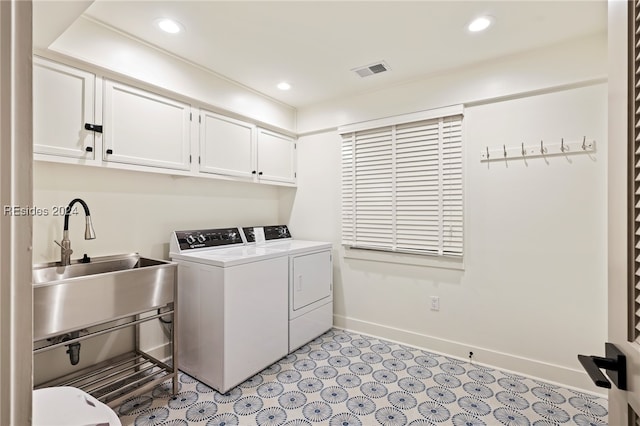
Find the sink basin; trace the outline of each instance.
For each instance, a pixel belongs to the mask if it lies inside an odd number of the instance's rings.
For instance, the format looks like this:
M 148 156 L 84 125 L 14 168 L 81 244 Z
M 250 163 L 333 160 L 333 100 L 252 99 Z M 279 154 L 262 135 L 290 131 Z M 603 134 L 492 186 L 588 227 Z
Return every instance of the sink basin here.
M 38 285 L 66 279 L 119 271 L 123 271 L 140 268 L 165 264 L 169 262 L 141 257 L 137 254 L 130 254 L 126 255 L 109 256 L 98 258 L 93 258 L 90 263 L 74 263 L 68 266 L 61 266 L 56 262 L 38 265 L 35 265 L 33 269 L 33 285 Z
M 175 297 L 177 265 L 173 262 L 142 257 L 136 253 L 92 258 L 90 263 L 73 263 L 67 266 L 59 266 L 56 262 L 34 265 L 33 270 L 34 324 L 34 342 L 43 339 L 159 308 L 173 302 Z

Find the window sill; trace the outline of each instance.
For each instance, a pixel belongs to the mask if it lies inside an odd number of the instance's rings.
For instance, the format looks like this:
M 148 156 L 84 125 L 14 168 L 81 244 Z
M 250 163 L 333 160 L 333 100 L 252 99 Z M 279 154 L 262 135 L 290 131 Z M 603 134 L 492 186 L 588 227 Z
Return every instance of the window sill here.
M 351 248 L 347 246 L 342 246 L 343 256 L 345 258 L 377 262 L 381 262 L 430 267 L 457 270 L 464 270 L 464 263 L 463 258 L 422 255 L 405 253 L 399 253 L 366 249 Z

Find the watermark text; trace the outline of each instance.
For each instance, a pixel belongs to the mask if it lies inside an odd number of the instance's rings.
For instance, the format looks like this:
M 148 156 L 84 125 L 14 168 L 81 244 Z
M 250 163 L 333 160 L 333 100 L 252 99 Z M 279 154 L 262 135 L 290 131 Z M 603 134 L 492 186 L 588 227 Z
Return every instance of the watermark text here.
M 66 214 L 75 215 L 78 213 L 75 206 L 71 209 L 67 206 L 53 206 L 46 208 L 35 206 L 27 206 L 5 205 L 2 208 L 4 216 L 30 216 L 34 217 L 47 216 L 65 216 Z

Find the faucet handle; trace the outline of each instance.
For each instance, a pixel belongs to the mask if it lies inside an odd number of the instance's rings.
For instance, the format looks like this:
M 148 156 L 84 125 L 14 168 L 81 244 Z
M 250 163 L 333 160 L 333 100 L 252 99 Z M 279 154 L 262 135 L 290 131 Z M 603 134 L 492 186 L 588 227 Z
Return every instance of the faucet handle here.
M 70 246 L 65 247 L 65 241 L 69 242 L 68 241 L 63 239 L 63 242 L 61 243 L 56 240 L 53 241 L 62 249 L 62 253 L 66 254 L 70 254 L 69 255 L 73 253 L 73 251 L 70 247 Z

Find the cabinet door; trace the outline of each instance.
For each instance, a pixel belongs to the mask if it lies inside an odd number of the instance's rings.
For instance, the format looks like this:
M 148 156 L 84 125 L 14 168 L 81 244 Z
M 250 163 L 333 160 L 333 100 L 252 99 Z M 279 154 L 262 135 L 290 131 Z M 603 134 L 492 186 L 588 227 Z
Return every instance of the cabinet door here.
M 251 177 L 256 173 L 255 160 L 255 125 L 246 123 L 206 111 L 202 111 L 200 127 L 200 171 L 202 172 L 244 177 Z
M 183 103 L 106 79 L 104 98 L 104 125 L 103 132 L 104 150 L 103 157 L 104 161 L 159 167 L 168 169 L 189 170 L 190 166 L 189 156 L 190 146 L 190 106 Z
M 295 142 L 292 138 L 262 129 L 258 129 L 257 142 L 257 166 L 260 181 L 267 181 L 291 183 L 295 183 L 296 178 L 295 165 Z
M 33 72 L 33 129 L 34 153 L 62 156 L 90 160 L 94 158 L 95 139 L 94 132 L 85 130 L 84 123 L 94 123 L 95 75 L 71 67 L 46 60 L 38 57 L 34 57 Z

